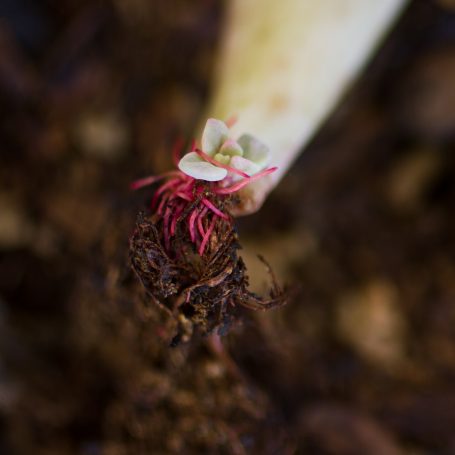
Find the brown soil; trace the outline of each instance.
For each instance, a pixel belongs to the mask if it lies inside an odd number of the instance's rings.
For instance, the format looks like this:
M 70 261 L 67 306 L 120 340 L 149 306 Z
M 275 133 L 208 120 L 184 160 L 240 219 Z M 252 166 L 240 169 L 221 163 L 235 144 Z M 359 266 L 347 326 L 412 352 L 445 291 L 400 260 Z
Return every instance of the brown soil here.
M 239 220 L 238 231 L 252 284 L 263 292 L 264 266 L 253 257 L 262 253 L 282 280 L 299 288 L 289 305 L 266 313 L 245 310 L 223 339 L 200 336 L 171 349 L 168 345 L 178 327 L 166 310 L 154 304 L 130 266 L 128 243 L 139 212 L 147 206 L 152 189 L 131 193 L 127 186 L 133 179 L 171 169 L 170 148 L 177 137 L 191 137 L 210 91 L 210 77 L 224 12 L 221 3 L 210 1 L 45 1 L 7 0 L 0 9 L 0 95 L 0 453 L 49 455 L 225 453 L 396 454 L 416 453 L 449 454 L 455 452 L 455 202 L 455 16 L 448 2 L 414 1 L 362 77 L 258 214 Z

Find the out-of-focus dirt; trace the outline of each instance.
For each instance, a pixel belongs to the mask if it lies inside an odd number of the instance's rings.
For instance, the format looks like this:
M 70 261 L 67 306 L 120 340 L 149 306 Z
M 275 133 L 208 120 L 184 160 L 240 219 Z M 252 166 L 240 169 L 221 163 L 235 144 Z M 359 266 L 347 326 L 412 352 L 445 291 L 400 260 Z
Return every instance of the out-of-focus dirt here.
M 7 0 L 0 7 L 0 170 L 0 452 L 7 454 L 137 454 L 198 453 L 449 454 L 455 452 L 455 153 L 455 17 L 449 2 L 414 1 L 363 76 L 258 214 L 239 220 L 239 233 L 250 274 L 258 291 L 266 277 L 254 254 L 262 253 L 283 280 L 297 285 L 297 294 L 287 307 L 247 318 L 224 338 L 225 349 L 206 338 L 172 349 L 167 346 L 176 326 L 164 310 L 152 305 L 128 265 L 128 241 L 138 211 L 143 208 L 152 190 L 130 193 L 127 184 L 136 178 L 171 168 L 170 150 L 176 137 L 192 135 L 210 91 L 210 77 L 223 21 L 223 4 L 213 1 L 84 1 L 34 2 Z

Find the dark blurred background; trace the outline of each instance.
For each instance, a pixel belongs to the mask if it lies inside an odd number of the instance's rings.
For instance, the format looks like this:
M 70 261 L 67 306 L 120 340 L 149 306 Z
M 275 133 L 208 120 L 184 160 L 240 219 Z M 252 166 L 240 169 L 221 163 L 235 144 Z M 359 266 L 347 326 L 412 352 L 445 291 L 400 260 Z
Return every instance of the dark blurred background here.
M 245 319 L 224 340 L 231 357 L 212 351 L 203 340 L 173 349 L 167 348 L 173 322 L 149 301 L 128 268 L 128 239 L 138 211 L 145 206 L 151 190 L 130 194 L 129 181 L 171 168 L 170 149 L 176 137 L 192 137 L 210 92 L 211 77 L 227 3 L 214 0 L 59 0 L 0 0 L 0 453 L 51 455 L 223 453 L 400 454 L 455 454 L 455 4 L 450 1 L 413 0 L 366 71 L 259 213 L 239 221 L 239 229 L 253 281 L 263 280 L 253 254 L 260 252 L 271 262 L 280 278 L 297 286 L 296 295 L 286 308 Z

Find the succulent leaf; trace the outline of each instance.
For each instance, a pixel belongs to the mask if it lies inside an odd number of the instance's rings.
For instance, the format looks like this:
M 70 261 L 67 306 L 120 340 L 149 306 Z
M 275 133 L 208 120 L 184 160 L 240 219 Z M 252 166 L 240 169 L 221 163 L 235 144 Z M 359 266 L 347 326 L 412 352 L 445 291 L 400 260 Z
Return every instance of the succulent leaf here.
M 261 167 L 255 163 L 243 157 L 239 156 L 235 156 L 231 158 L 230 165 L 235 168 L 239 170 L 244 172 L 250 176 L 251 176 L 257 173 L 261 170 Z
M 219 153 L 224 155 L 233 156 L 243 156 L 243 151 L 241 146 L 235 141 L 231 139 L 227 139 L 222 145 L 219 150 Z
M 258 165 L 261 169 L 266 167 L 270 161 L 270 151 L 269 147 L 253 136 L 249 134 L 243 134 L 237 141 L 242 148 L 244 152 L 243 157 L 253 162 Z
M 194 152 L 190 152 L 182 157 L 178 165 L 179 169 L 184 173 L 196 179 L 208 181 L 219 181 L 224 179 L 227 175 L 227 170 L 220 167 L 215 166 L 203 160 Z
M 202 149 L 207 155 L 213 156 L 218 150 L 221 147 L 222 143 L 228 139 L 229 132 L 228 128 L 225 123 L 219 120 L 211 118 L 207 120 L 203 133 L 201 143 Z

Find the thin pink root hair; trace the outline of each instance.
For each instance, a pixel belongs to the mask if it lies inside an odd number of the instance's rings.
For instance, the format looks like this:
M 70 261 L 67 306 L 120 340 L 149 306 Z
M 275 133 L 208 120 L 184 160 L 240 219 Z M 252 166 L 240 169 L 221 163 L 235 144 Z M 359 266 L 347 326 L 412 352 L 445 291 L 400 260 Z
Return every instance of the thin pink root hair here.
M 231 194 L 241 189 L 250 183 L 276 171 L 279 168 L 273 167 L 264 170 L 252 176 L 248 176 L 248 177 L 233 185 L 228 187 L 220 187 L 215 189 L 214 192 L 219 195 L 224 195 Z

